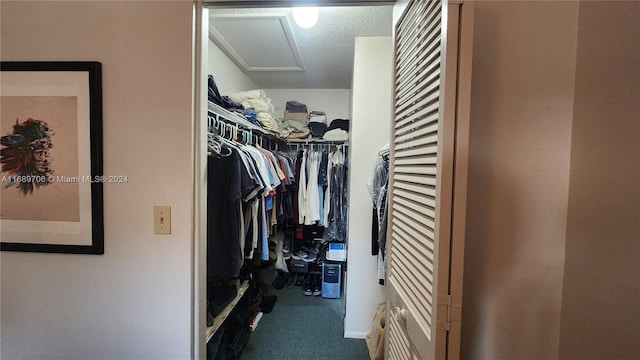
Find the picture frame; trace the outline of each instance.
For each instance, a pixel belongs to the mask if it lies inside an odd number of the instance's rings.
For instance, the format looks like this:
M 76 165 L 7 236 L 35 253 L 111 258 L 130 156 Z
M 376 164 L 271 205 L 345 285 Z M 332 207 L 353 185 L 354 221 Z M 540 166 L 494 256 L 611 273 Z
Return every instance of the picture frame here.
M 0 250 L 7 251 L 104 255 L 103 185 L 107 180 L 103 174 L 102 151 L 102 71 L 100 62 L 73 61 L 67 62 L 28 62 L 2 61 L 0 68 Z

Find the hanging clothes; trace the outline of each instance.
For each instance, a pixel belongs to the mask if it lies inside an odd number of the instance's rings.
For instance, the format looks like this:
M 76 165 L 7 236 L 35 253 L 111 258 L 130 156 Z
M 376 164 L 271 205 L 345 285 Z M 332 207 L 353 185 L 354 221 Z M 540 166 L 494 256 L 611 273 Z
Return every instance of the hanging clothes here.
M 212 281 L 225 280 L 238 278 L 243 256 L 243 252 L 240 243 L 240 221 L 239 212 L 241 208 L 241 193 L 242 181 L 240 156 L 236 150 L 232 149 L 230 155 L 217 157 L 208 156 L 208 187 L 207 206 L 208 210 L 207 225 L 207 280 Z
M 389 148 L 387 144 L 379 153 L 376 163 L 371 183 L 371 194 L 373 202 L 372 255 L 377 255 L 377 272 L 379 283 L 384 286 L 386 275 L 386 242 L 388 211 L 388 194 L 389 172 Z
M 347 185 L 347 165 L 346 158 L 341 145 L 335 146 L 328 151 L 327 146 L 317 145 L 319 149 L 313 147 L 302 149 L 298 154 L 295 167 L 296 191 L 296 205 L 293 210 L 298 216 L 293 216 L 299 226 L 319 226 L 327 230 L 325 239 L 335 241 L 346 241 Z M 297 233 L 301 233 L 300 228 Z M 302 238 L 301 234 L 297 238 Z
M 306 196 L 305 225 L 312 225 L 320 220 L 319 186 L 318 185 L 318 171 L 319 165 L 318 156 L 318 152 L 311 152 L 309 155 L 309 160 L 307 165 L 308 177 L 306 192 Z
M 277 254 L 277 239 L 283 237 L 281 232 L 286 231 L 293 235 L 293 229 L 298 225 L 297 238 L 321 238 L 325 241 L 346 241 L 347 185 L 347 159 L 342 145 L 315 144 L 307 146 L 298 152 L 274 151 L 258 145 L 243 144 L 236 141 L 239 130 L 231 125 L 225 125 L 219 120 L 213 123 L 214 130 L 222 126 L 221 136 L 210 134 L 212 156 L 208 160 L 209 215 L 207 220 L 208 226 L 208 278 L 228 279 L 237 277 L 245 260 L 258 267 L 274 263 L 281 254 Z M 286 247 L 290 252 L 291 246 L 283 241 L 280 252 Z M 253 140 L 254 136 L 243 136 L 244 141 Z
M 347 222 L 346 218 L 347 210 L 347 195 L 348 191 L 347 174 L 347 166 L 346 159 L 340 147 L 333 154 L 330 161 L 331 171 L 331 198 L 330 202 L 328 234 L 330 238 L 342 241 L 346 240 L 346 234 Z
M 283 153 L 279 153 L 257 146 L 246 145 L 224 138 L 216 133 L 235 138 L 239 129 L 224 125 L 219 121 L 210 121 L 213 125 L 209 135 L 208 182 L 208 200 L 207 239 L 208 279 L 226 279 L 237 278 L 244 259 L 260 261 L 270 261 L 269 252 L 269 236 L 273 235 L 279 219 L 291 218 L 293 213 L 290 189 L 295 180 L 294 161 Z

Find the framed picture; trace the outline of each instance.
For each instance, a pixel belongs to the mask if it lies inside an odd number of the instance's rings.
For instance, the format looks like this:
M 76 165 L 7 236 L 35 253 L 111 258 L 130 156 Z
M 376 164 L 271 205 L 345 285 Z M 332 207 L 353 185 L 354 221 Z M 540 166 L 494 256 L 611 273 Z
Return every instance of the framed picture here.
M 2 251 L 13 251 L 88 254 L 104 254 L 103 197 L 103 184 L 106 180 L 102 171 L 102 100 L 101 67 L 100 62 L 0 62 L 0 247 Z

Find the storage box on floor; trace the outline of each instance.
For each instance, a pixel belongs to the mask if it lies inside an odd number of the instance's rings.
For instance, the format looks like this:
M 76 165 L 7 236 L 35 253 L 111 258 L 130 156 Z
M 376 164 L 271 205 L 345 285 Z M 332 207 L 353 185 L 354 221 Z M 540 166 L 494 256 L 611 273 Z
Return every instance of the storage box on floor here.
M 327 298 L 340 298 L 341 294 L 341 277 L 342 267 L 340 263 L 336 263 L 324 262 L 322 265 L 322 297 Z

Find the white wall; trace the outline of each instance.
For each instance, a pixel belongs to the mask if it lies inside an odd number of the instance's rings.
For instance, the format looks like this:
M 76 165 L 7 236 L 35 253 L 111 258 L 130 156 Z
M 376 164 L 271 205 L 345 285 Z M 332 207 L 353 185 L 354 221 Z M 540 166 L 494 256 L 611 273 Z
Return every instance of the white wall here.
M 221 95 L 229 95 L 236 92 L 251 90 L 259 87 L 232 61 L 228 57 L 210 38 L 208 42 L 209 46 L 208 53 L 209 71 L 207 75 L 211 74 L 213 76 L 219 91 Z
M 192 25 L 193 4 L 189 1 L 133 2 L 1 1 L 1 60 L 98 61 L 102 62 L 103 102 L 104 175 L 128 175 L 127 184 L 104 184 L 105 255 L 80 255 L 1 252 L 1 358 L 5 360 L 22 359 L 189 359 L 191 346 L 192 240 L 193 207 L 192 144 Z M 152 207 L 157 204 L 172 205 L 172 235 L 153 235 Z
M 275 107 L 280 107 L 284 109 L 288 100 L 296 100 L 305 104 L 309 111 L 317 110 L 326 112 L 328 124 L 332 119 L 350 119 L 351 115 L 351 91 L 347 89 L 265 89 L 266 93 L 271 99 Z
M 555 359 L 558 354 L 569 181 L 569 164 L 573 110 L 578 6 L 577 2 L 494 2 L 476 2 L 474 41 L 467 214 L 462 329 L 462 358 L 467 359 Z
M 363 338 L 370 329 L 377 306 L 385 301 L 384 287 L 378 284 L 377 275 L 377 258 L 371 255 L 371 238 L 372 200 L 367 187 L 373 173 L 378 151 L 390 140 L 392 85 L 392 42 L 390 37 L 358 37 L 355 44 L 351 134 L 350 159 L 349 200 L 348 269 L 347 276 L 346 299 L 345 337 Z

